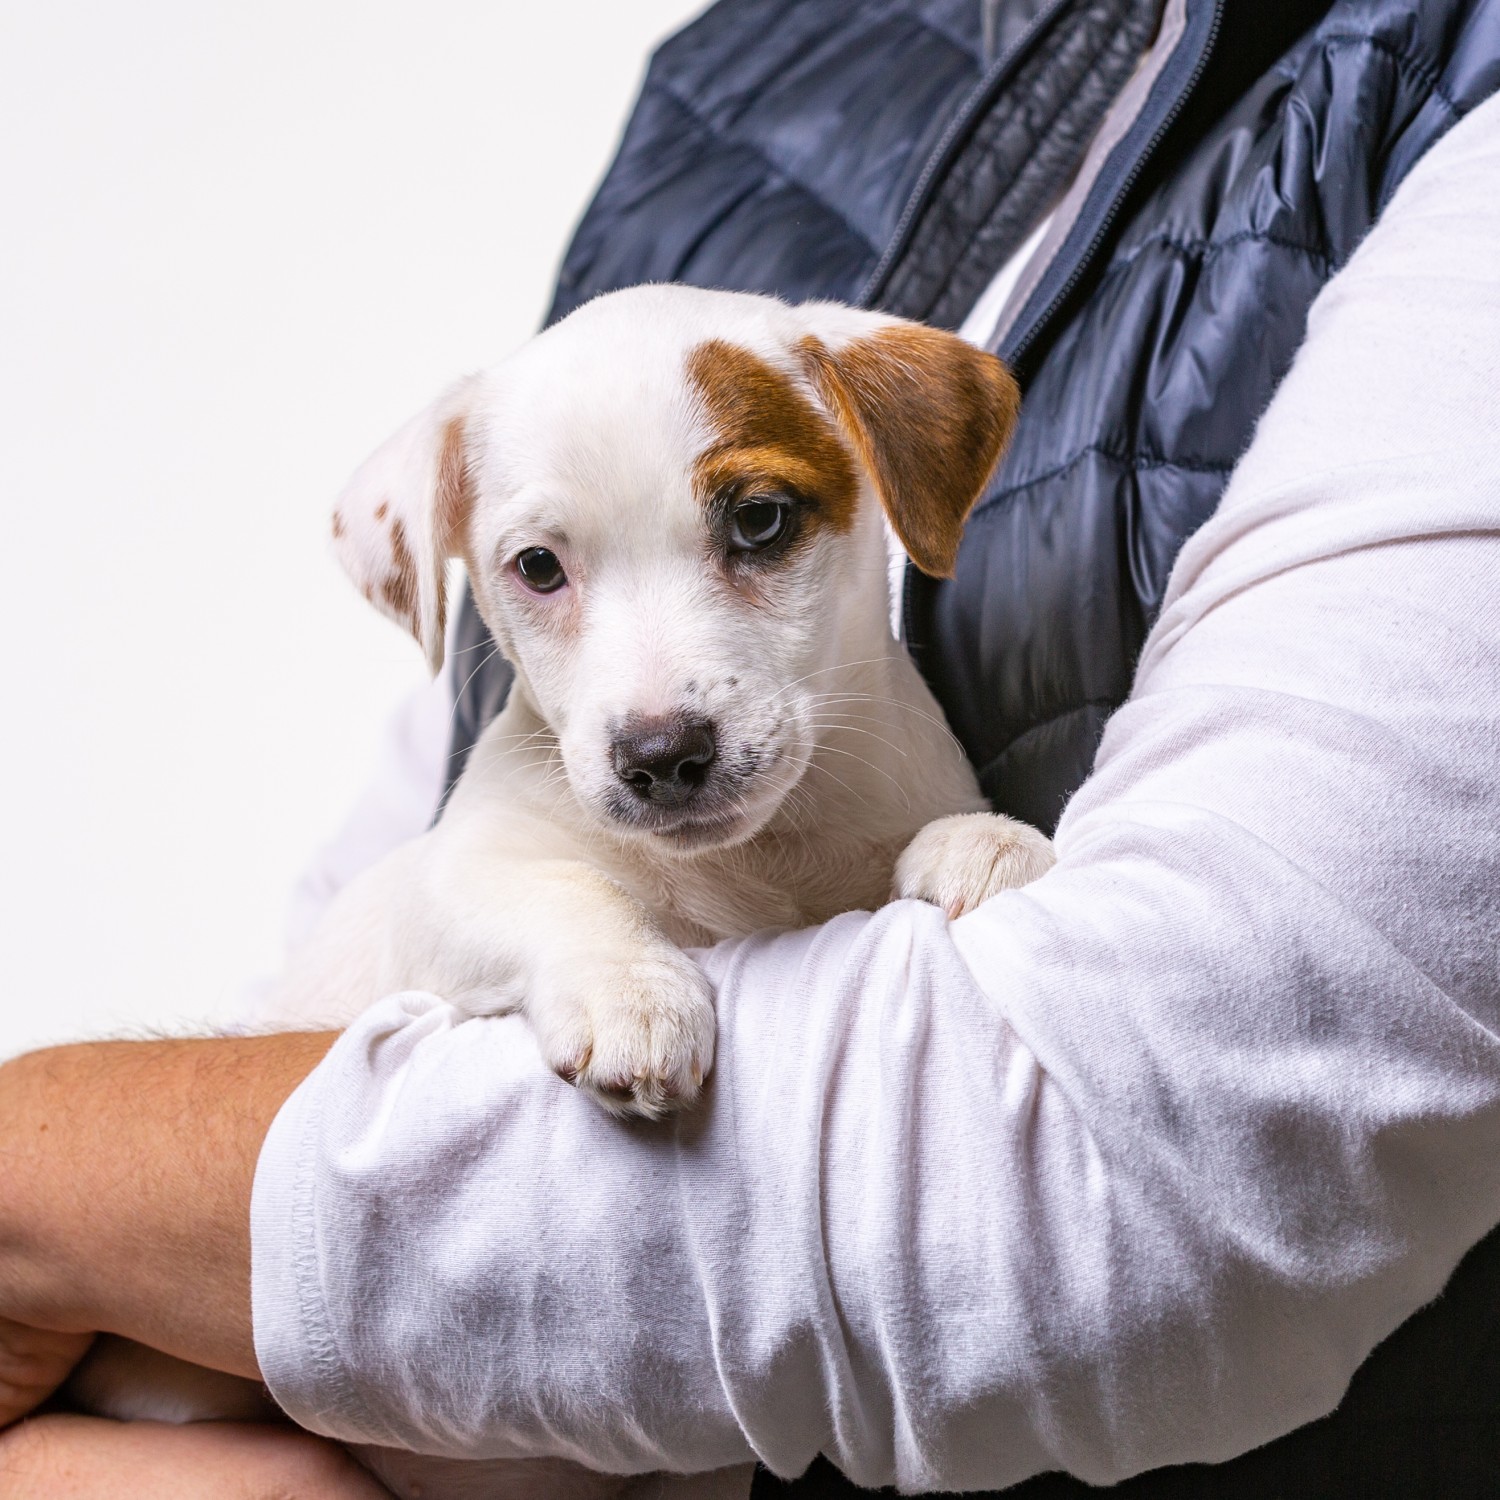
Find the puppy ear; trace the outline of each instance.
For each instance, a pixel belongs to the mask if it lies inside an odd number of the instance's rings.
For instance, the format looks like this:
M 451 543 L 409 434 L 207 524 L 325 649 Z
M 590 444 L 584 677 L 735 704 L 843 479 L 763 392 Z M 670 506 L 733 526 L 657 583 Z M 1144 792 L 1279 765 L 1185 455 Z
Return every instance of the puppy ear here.
M 461 553 L 473 505 L 466 434 L 479 377 L 467 377 L 406 424 L 360 466 L 340 496 L 331 519 L 335 554 L 366 598 L 384 614 L 409 630 L 419 643 L 434 675 L 442 666 L 446 621 L 446 560 Z
M 965 521 L 1011 437 L 1020 406 L 1020 390 L 1003 362 L 952 334 L 910 322 L 825 305 L 812 310 L 818 334 L 803 339 L 801 350 L 809 379 L 862 458 L 896 534 L 919 569 L 932 576 L 951 576 Z

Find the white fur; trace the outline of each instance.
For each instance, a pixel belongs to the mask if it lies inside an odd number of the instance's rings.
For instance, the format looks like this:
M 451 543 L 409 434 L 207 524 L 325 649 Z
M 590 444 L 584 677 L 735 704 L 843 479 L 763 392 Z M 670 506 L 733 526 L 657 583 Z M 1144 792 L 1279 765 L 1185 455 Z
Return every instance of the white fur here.
M 939 819 L 924 827 L 908 845 L 897 861 L 892 888 L 893 897 L 924 900 L 941 907 L 954 920 L 999 892 L 1025 885 L 1041 877 L 1057 861 L 1051 842 L 1035 828 L 993 813 L 966 813 Z
M 597 299 L 538 337 L 499 367 L 461 383 L 404 428 L 360 469 L 338 506 L 341 557 L 367 592 L 379 591 L 391 518 L 400 516 L 409 543 L 423 539 L 419 638 L 442 613 L 443 561 L 432 518 L 442 431 L 459 415 L 466 422 L 468 478 L 476 500 L 463 543 L 477 605 L 517 674 L 507 707 L 484 734 L 439 826 L 350 886 L 293 968 L 274 1013 L 288 1022 L 345 1021 L 384 992 L 428 988 L 479 1015 L 524 1010 L 550 1064 L 611 1107 L 651 1115 L 693 1099 L 713 1060 L 712 994 L 678 948 L 770 927 L 804 926 L 888 898 L 899 851 L 932 819 L 984 807 L 971 771 L 888 621 L 885 530 L 869 479 L 850 531 L 823 534 L 779 579 L 769 602 L 748 605 L 712 569 L 692 464 L 716 436 L 686 373 L 690 352 L 710 339 L 742 346 L 787 375 L 816 404 L 796 347 L 810 334 L 832 351 L 895 320 L 827 303 L 793 307 L 767 297 L 650 286 Z M 610 812 L 620 786 L 609 755 L 610 727 L 627 715 L 704 714 L 718 725 L 720 761 L 757 766 L 735 796 L 731 821 L 703 835 L 628 827 Z M 1024 873 L 988 856 L 1002 821 L 986 816 L 949 832 L 930 852 L 969 872 L 959 883 L 974 896 L 981 866 L 998 890 Z M 519 585 L 511 561 L 534 545 L 554 551 L 570 580 L 560 593 L 538 598 Z M 948 886 L 913 878 L 906 893 L 929 896 Z

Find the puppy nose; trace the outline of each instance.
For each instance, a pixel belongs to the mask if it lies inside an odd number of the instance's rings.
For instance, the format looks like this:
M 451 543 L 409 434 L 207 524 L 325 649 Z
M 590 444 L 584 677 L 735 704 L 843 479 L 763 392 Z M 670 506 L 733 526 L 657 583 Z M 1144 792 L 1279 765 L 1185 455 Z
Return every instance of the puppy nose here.
M 612 744 L 613 762 L 618 777 L 641 798 L 665 806 L 675 806 L 688 800 L 706 780 L 708 768 L 716 756 L 716 739 L 712 722 L 697 716 L 675 715 L 661 718 L 636 719 L 615 736 Z

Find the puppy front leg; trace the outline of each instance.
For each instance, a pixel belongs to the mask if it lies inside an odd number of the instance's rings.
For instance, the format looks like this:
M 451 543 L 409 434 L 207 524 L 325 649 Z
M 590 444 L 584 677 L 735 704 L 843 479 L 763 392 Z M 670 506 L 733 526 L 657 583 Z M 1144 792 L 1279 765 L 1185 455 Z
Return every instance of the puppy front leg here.
M 473 1015 L 522 1011 L 534 1029 L 547 1064 L 613 1111 L 657 1117 L 694 1099 L 712 1063 L 715 1029 L 712 990 L 699 967 L 663 934 L 643 905 L 597 869 L 575 860 L 499 859 L 489 855 L 481 872 L 472 864 L 428 895 L 433 943 L 406 981 L 434 990 Z

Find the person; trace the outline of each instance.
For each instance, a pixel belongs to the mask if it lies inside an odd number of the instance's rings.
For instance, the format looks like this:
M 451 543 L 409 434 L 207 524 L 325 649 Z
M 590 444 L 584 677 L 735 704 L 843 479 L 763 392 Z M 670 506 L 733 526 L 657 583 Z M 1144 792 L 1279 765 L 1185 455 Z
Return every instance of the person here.
M 1058 869 L 955 923 L 914 902 L 703 953 L 718 994 L 721 1046 L 706 1107 L 665 1130 L 623 1129 L 543 1073 L 515 1019 L 464 1023 L 435 996 L 392 996 L 344 1034 L 62 1048 L 7 1065 L 0 1102 L 0 1308 L 14 1369 L 0 1418 L 30 1409 L 97 1328 L 267 1381 L 293 1418 L 328 1437 L 460 1457 L 560 1455 L 621 1472 L 709 1470 L 758 1457 L 757 1492 L 885 1485 L 1059 1496 L 1120 1479 L 1127 1495 L 1489 1494 L 1496 1462 L 1494 1296 L 1500 1260 L 1500 837 L 1496 706 L 1500 701 L 1500 435 L 1500 7 L 1482 0 L 1358 0 L 1246 7 L 1209 0 L 882 7 L 722 0 L 658 54 L 618 156 L 563 265 L 554 317 L 606 287 L 660 277 L 864 301 L 968 330 L 1012 361 L 1027 394 L 1015 442 L 971 522 L 953 581 L 905 587 L 906 634 L 997 805 L 1057 831 Z M 0 1442 L 17 1475 L 41 1448 L 81 1464 L 101 1440 L 117 1486 L 133 1434 L 34 1423 Z M 452 772 L 507 686 L 502 666 L 455 678 Z M 470 616 L 454 643 L 460 664 L 480 642 Z

